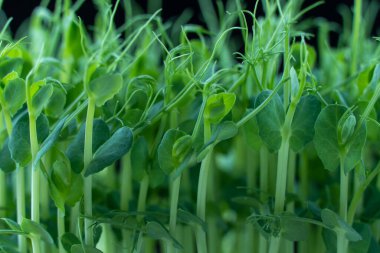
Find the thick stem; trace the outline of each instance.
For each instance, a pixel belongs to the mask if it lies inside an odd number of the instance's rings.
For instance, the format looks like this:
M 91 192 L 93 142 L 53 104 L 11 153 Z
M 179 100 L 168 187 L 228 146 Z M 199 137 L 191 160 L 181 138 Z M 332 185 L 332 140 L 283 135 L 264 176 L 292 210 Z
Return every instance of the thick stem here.
M 276 215 L 279 214 L 284 211 L 285 198 L 286 190 L 287 172 L 288 168 L 289 144 L 289 140 L 288 138 L 284 138 L 280 147 L 278 158 L 277 167 L 276 186 L 275 203 L 274 208 L 274 212 Z
M 360 44 L 359 41 L 360 30 L 361 22 L 362 2 L 362 0 L 355 0 L 354 11 L 353 34 L 352 32 L 352 46 L 351 44 L 352 52 L 351 71 L 352 76 L 356 71 L 357 69 L 358 48 Z
M 39 223 L 40 219 L 40 174 L 39 165 L 37 164 L 36 166 L 32 166 L 32 179 L 31 198 L 31 214 L 32 220 L 38 223 Z M 36 117 L 30 113 L 29 117 L 30 139 L 31 144 L 32 162 L 33 165 L 35 158 L 38 151 L 38 143 L 37 136 L 36 121 Z
M 277 170 L 276 183 L 276 190 L 275 197 L 274 214 L 276 215 L 281 214 L 284 210 L 286 190 L 287 173 L 289 150 L 289 139 L 284 137 L 281 145 L 278 156 Z M 270 243 L 270 253 L 277 253 L 279 252 L 281 237 L 272 237 Z
M 29 111 L 29 121 L 30 139 L 32 159 L 31 194 L 31 220 L 39 224 L 40 220 L 40 169 L 38 163 L 34 166 L 33 166 L 35 158 L 39 148 L 37 136 L 36 119 L 35 115 Z M 39 236 L 35 236 L 32 241 L 33 253 L 39 253 L 41 248 Z
M 170 211 L 169 230 L 172 236 L 176 237 L 176 225 L 177 217 L 178 203 L 180 187 L 181 180 L 181 176 L 178 176 L 178 177 L 171 181 L 171 190 Z M 170 242 L 168 242 L 168 252 L 175 252 L 173 244 Z
M 0 217 L 6 217 L 7 198 L 6 196 L 7 196 L 6 190 L 7 186 L 6 178 L 6 174 L 0 169 Z
M 208 174 L 211 161 L 212 157 L 212 149 L 206 156 L 202 161 L 199 175 L 197 195 L 197 216 L 204 221 L 206 220 L 206 206 L 207 186 Z M 207 251 L 206 232 L 198 225 L 196 232 L 197 252 L 202 253 L 206 253 Z M 211 127 L 209 122 L 204 121 L 204 139 L 206 143 L 211 136 Z
M 64 253 L 66 252 L 61 242 L 61 239 L 65 232 L 65 210 L 60 210 L 62 209 L 57 208 L 57 228 L 59 251 L 59 253 Z
M 269 188 L 268 184 L 269 168 L 269 158 L 268 149 L 264 146 L 263 145 L 260 149 L 260 199 L 263 203 L 264 202 L 266 201 L 266 197 L 268 194 Z
M 296 153 L 292 151 L 290 151 L 289 154 L 288 173 L 287 188 L 287 192 L 291 193 L 295 193 L 295 185 L 296 167 Z M 287 211 L 292 212 L 294 212 L 294 202 L 292 202 L 287 205 Z
M 95 108 L 95 101 L 89 97 L 88 104 L 86 120 L 85 132 L 84 155 L 84 168 L 83 173 L 85 172 L 92 158 L 92 150 L 93 128 L 93 124 Z M 84 178 L 84 214 L 87 218 L 92 216 L 92 175 Z M 93 241 L 93 231 L 91 225 L 91 219 L 85 218 L 84 227 L 85 225 L 85 240 L 86 244 L 92 246 L 94 242 Z
M 347 222 L 347 216 L 348 196 L 348 189 L 349 175 L 345 173 L 344 168 L 344 164 L 345 156 L 341 154 L 340 159 L 340 198 L 339 209 L 339 213 L 342 219 Z M 344 233 L 345 232 L 341 232 L 337 234 L 337 252 L 340 253 L 346 253 L 348 244 L 347 240 Z
M 296 167 L 296 153 L 290 150 L 289 155 L 288 169 L 287 186 L 287 192 L 291 193 L 295 193 L 295 188 L 294 183 L 295 185 Z M 287 241 L 287 240 L 283 242 L 285 242 L 287 250 L 287 252 L 294 252 L 294 242 L 292 241 Z M 294 201 L 291 201 L 293 202 L 287 204 L 286 209 L 286 211 L 293 213 L 294 213 Z
M 376 165 L 378 166 L 371 172 L 363 183 L 356 189 L 355 188 L 355 193 L 353 197 L 348 210 L 347 219 L 348 224 L 351 225 L 353 224 L 355 214 L 360 203 L 362 202 L 363 198 L 364 191 L 366 190 L 368 186 L 380 172 L 380 165 Z
M 121 194 L 120 203 L 120 210 L 124 211 L 128 211 L 129 209 L 129 203 L 132 198 L 132 172 L 130 156 L 130 152 L 129 152 L 122 158 L 121 167 L 122 165 L 121 171 L 121 175 L 120 190 Z M 129 245 L 130 239 L 129 241 L 131 234 L 129 230 L 122 229 L 122 241 L 123 249 L 127 249 Z
M 48 220 L 50 215 L 49 204 L 49 190 L 48 181 L 46 180 L 42 180 L 40 183 L 40 194 L 41 218 L 43 220 Z M 50 168 L 51 164 L 51 153 L 49 152 L 45 155 L 44 164 L 47 168 Z
M 146 205 L 147 195 L 149 187 L 149 176 L 150 175 L 146 174 L 140 183 L 140 185 L 138 201 L 137 211 L 140 212 L 144 212 L 146 209 Z
M 285 24 L 285 30 L 284 49 L 283 61 L 284 67 L 284 79 L 288 78 L 290 75 L 290 61 L 289 63 L 290 56 L 289 35 L 289 25 L 287 24 Z M 284 106 L 285 110 L 287 108 L 289 104 L 291 91 L 291 87 L 290 82 L 286 82 L 284 85 Z
M 246 148 L 245 154 L 247 179 L 247 194 L 253 194 L 257 186 L 257 174 L 259 167 L 259 155 L 257 151 L 250 148 Z M 259 241 L 260 234 L 256 232 L 251 224 L 247 224 L 243 227 L 245 228 L 244 238 L 244 243 L 243 248 L 246 249 L 242 252 L 249 252 L 257 250 L 255 247 L 256 246 L 255 242 Z M 239 144 L 244 144 L 240 142 Z M 245 146 L 247 144 L 245 141 Z
M 140 183 L 139 195 L 138 200 L 137 208 L 137 212 L 144 212 L 146 209 L 146 203 L 149 186 L 149 176 L 150 175 L 146 174 L 145 175 Z M 137 252 L 141 252 L 144 240 L 143 235 L 143 231 L 140 231 L 137 242 Z M 138 218 L 138 220 L 141 224 L 142 220 L 142 216 L 139 215 Z
M 25 173 L 24 168 L 18 165 L 17 164 L 16 173 L 16 185 L 17 183 L 16 192 L 17 212 L 17 221 L 20 225 L 22 220 L 25 215 Z M 25 236 L 19 236 L 18 239 L 19 249 L 20 253 L 26 253 L 27 249 L 27 242 Z
M 128 152 L 122 159 L 122 163 L 120 189 L 121 193 L 120 202 L 120 209 L 123 211 L 128 211 L 129 209 L 129 203 L 132 198 L 132 176 L 131 163 L 131 159 L 130 152 Z
M 269 158 L 268 149 L 264 146 L 263 145 L 260 149 L 260 199 L 263 204 L 264 202 L 265 204 L 269 189 L 268 181 L 269 171 Z M 262 235 L 260 233 L 259 238 L 259 253 L 267 253 L 267 242 L 266 238 Z
M 71 208 L 70 213 L 70 232 L 78 236 L 79 236 L 78 226 L 79 220 L 80 206 L 80 202 L 78 202 Z
M 0 217 L 5 217 L 7 214 L 6 210 L 7 204 L 7 188 L 6 175 L 0 168 Z M 12 124 L 11 117 L 9 113 L 6 109 L 7 108 L 2 108 L 6 129 L 9 137 L 11 135 L 12 131 Z

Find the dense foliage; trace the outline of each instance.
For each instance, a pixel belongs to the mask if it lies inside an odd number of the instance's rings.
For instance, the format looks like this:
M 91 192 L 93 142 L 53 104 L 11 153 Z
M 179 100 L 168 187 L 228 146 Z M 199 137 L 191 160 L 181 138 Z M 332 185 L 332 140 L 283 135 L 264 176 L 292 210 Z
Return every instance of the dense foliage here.
M 2 28 L 0 32 L 0 252 L 64 253 L 169 252 L 203 253 L 236 252 L 306 252 L 371 253 L 380 252 L 380 183 L 379 144 L 380 48 L 378 38 L 370 36 L 379 6 L 377 1 L 355 0 L 353 9 L 342 8 L 343 27 L 321 19 L 305 19 L 304 14 L 324 3 L 318 2 L 302 9 L 302 0 L 282 1 L 257 1 L 253 10 L 245 10 L 244 1 L 216 1 L 215 9 L 212 0 L 199 0 L 206 27 L 189 23 L 189 11 L 165 23 L 160 16 L 159 1 L 150 1 L 150 14 L 144 14 L 134 1 L 93 1 L 98 10 L 93 27 L 86 26 L 76 14 L 84 1 L 57 0 L 53 11 L 47 9 L 49 1 L 43 1 L 27 22 L 12 35 L 4 12 L 0 13 Z M 123 26 L 115 26 L 115 13 L 121 9 L 126 16 Z M 329 34 L 338 31 L 340 36 L 336 47 L 330 45 Z M 311 46 L 307 39 L 316 35 L 317 47 Z M 262 8 L 264 16 L 255 15 Z

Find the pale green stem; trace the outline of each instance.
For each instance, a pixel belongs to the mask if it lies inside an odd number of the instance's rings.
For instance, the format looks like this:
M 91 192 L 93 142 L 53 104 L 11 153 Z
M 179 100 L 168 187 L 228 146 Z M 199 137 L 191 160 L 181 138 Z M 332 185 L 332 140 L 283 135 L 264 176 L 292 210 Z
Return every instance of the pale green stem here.
M 92 150 L 93 128 L 93 124 L 95 108 L 95 101 L 89 97 L 88 104 L 86 120 L 85 132 L 84 155 L 84 168 L 83 173 L 85 172 L 92 158 Z M 87 217 L 92 217 L 92 175 L 85 177 L 84 182 L 84 215 Z M 86 244 L 91 246 L 94 244 L 93 239 L 93 232 L 91 219 L 85 218 L 84 224 L 85 228 L 85 240 Z
M 295 193 L 295 186 L 296 166 L 296 153 L 292 151 L 290 151 L 289 154 L 289 161 L 287 187 L 287 192 L 291 193 Z M 287 205 L 287 211 L 292 212 L 294 212 L 294 202 L 292 202 Z
M 289 147 L 289 137 L 285 137 L 287 138 L 283 138 L 283 140 L 279 150 L 277 167 L 276 186 L 275 202 L 274 211 L 275 215 L 277 215 L 283 212 L 284 210 L 285 199 L 286 191 L 286 185 L 288 165 Z
M 288 24 L 285 24 L 285 30 L 284 49 L 283 61 L 284 67 L 284 79 L 288 78 L 290 75 L 290 63 L 289 61 L 290 57 L 289 37 L 289 29 L 290 29 Z M 291 88 L 290 82 L 286 82 L 284 85 L 284 107 L 285 109 L 288 107 L 290 98 Z
M 70 232 L 78 236 L 79 236 L 78 225 L 79 220 L 80 206 L 80 202 L 78 202 L 71 208 L 70 215 Z
M 6 207 L 7 209 L 7 176 L 0 168 L 0 217 L 5 217 L 7 214 Z M 5 124 L 7 130 L 8 136 L 10 136 L 12 132 L 12 120 L 10 115 L 6 108 L 4 107 L 2 111 L 3 113 Z
M 59 253 L 64 253 L 66 252 L 61 242 L 61 239 L 65 232 L 65 210 L 60 210 L 62 209 L 57 208 L 57 227 L 58 237 Z
M 37 136 L 36 118 L 33 112 L 29 111 L 29 119 L 30 139 L 32 159 L 31 193 L 31 220 L 39 224 L 40 220 L 40 172 L 39 163 L 33 166 L 35 159 L 37 153 L 39 148 Z M 39 236 L 36 235 L 32 241 L 33 247 L 33 253 L 39 253 L 41 248 Z
M 202 161 L 199 175 L 197 195 L 197 216 L 204 221 L 206 220 L 206 204 L 207 188 L 208 174 L 211 161 L 212 157 L 212 149 L 206 156 Z M 199 226 L 197 226 L 196 236 L 197 248 L 197 253 L 207 253 L 207 247 L 206 232 Z M 210 123 L 205 120 L 204 123 L 204 139 L 206 143 L 211 136 L 211 128 Z
M 17 212 L 17 221 L 20 225 L 22 220 L 25 216 L 25 172 L 24 168 L 20 166 L 17 163 L 16 174 L 16 185 L 17 183 L 16 192 Z M 18 239 L 18 246 L 20 253 L 26 253 L 27 249 L 27 242 L 25 236 L 19 236 Z
M 296 108 L 298 102 L 301 96 L 303 88 L 303 84 L 301 84 L 301 87 L 295 99 L 291 103 L 288 110 L 282 130 L 282 138 L 281 145 L 279 150 L 277 164 L 276 187 L 275 197 L 274 212 L 275 215 L 281 214 L 284 210 L 285 202 L 286 191 L 286 187 L 288 171 L 288 167 L 289 149 L 290 141 L 291 125 Z M 280 242 L 280 238 L 276 238 L 272 237 L 270 247 L 270 253 L 275 253 L 279 252 Z
M 347 215 L 348 197 L 348 193 L 349 175 L 345 173 L 344 166 L 345 155 L 341 155 L 340 158 L 340 194 L 339 209 L 339 213 L 342 219 L 346 222 L 347 222 Z M 337 235 L 337 252 L 340 253 L 347 253 L 347 249 L 348 243 L 346 238 L 344 232 L 339 232 Z
M 6 217 L 7 198 L 7 194 L 6 190 L 7 186 L 6 178 L 6 174 L 0 169 L 0 217 Z
M 39 253 L 40 251 L 40 236 L 32 235 L 31 238 L 30 237 L 32 244 L 31 242 L 32 246 L 32 252 L 35 253 Z
M 181 180 L 181 176 L 178 176 L 178 177 L 172 180 L 171 183 L 171 188 L 170 209 L 170 214 L 169 227 L 169 231 L 173 237 L 176 237 L 176 231 L 177 215 L 178 205 L 180 186 Z M 175 252 L 175 251 L 173 244 L 169 240 L 168 245 L 168 252 Z
M 131 163 L 131 159 L 130 152 L 128 152 L 122 159 L 122 167 L 121 176 L 120 189 L 121 193 L 120 204 L 120 209 L 124 211 L 128 211 L 129 209 L 129 203 L 132 198 L 132 176 Z
M 294 186 L 296 173 L 295 175 L 296 169 L 296 153 L 290 150 L 289 155 L 288 173 L 287 188 L 287 192 L 291 193 L 295 193 L 295 188 Z M 287 241 L 287 240 L 283 242 L 285 243 L 287 248 L 287 252 L 294 252 L 294 242 L 292 241 Z M 293 201 L 287 205 L 286 210 L 287 211 L 293 213 L 294 213 L 294 201 Z
M 356 72 L 357 68 L 359 45 L 360 45 L 359 40 L 360 31 L 361 23 L 362 2 L 362 1 L 363 0 L 355 0 L 354 9 L 353 34 L 352 32 L 352 43 L 351 47 L 352 51 L 351 72 L 351 74 L 357 73 Z
M 129 203 L 132 198 L 132 175 L 131 160 L 130 152 L 127 153 L 127 154 L 123 156 L 121 163 L 120 194 L 121 198 L 120 199 L 120 210 L 125 211 L 129 211 Z M 129 249 L 130 238 L 131 234 L 129 230 L 123 229 L 122 232 L 122 240 L 123 249 Z
M 140 183 L 140 187 L 138 200 L 138 204 L 137 211 L 140 212 L 144 212 L 146 208 L 146 203 L 149 186 L 149 176 L 150 175 L 146 174 Z
M 258 168 L 259 164 L 258 163 L 258 152 L 253 150 L 249 148 L 246 148 L 246 156 L 245 158 L 246 162 L 247 184 L 247 194 L 252 194 L 257 186 L 256 184 Z M 245 237 L 244 244 L 245 252 L 249 252 L 253 250 L 257 250 L 253 247 L 255 247 L 254 240 L 254 238 L 257 243 L 259 237 L 260 237 L 259 233 L 256 233 L 256 232 L 251 224 L 247 224 L 243 227 L 245 227 Z
M 358 205 L 362 202 L 362 199 L 364 192 L 375 177 L 379 174 L 380 170 L 380 165 L 379 165 L 367 176 L 366 180 L 355 189 L 355 193 L 353 197 L 348 210 L 347 219 L 348 224 L 351 225 L 353 224 L 355 214 L 357 210 Z
M 260 200 L 265 204 L 268 193 L 269 189 L 268 181 L 269 171 L 269 162 L 268 149 L 263 145 L 260 149 Z M 263 236 L 260 233 L 259 238 L 259 253 L 267 253 L 267 239 Z
M 146 209 L 146 205 L 147 197 L 149 186 L 149 175 L 147 174 L 145 174 L 141 182 L 140 183 L 139 195 L 138 199 L 137 212 L 144 212 Z M 137 252 L 142 252 L 141 249 L 144 240 L 143 237 L 143 233 L 142 230 L 139 234 L 137 244 Z M 142 220 L 142 216 L 138 216 L 138 221 L 141 222 Z
M 43 180 L 39 183 L 41 184 L 40 188 L 40 192 L 41 200 L 40 198 L 41 212 L 41 218 L 44 220 L 48 220 L 50 215 L 49 206 L 49 189 L 48 182 L 47 180 Z M 47 167 L 45 168 L 50 168 L 51 164 L 51 156 L 49 151 L 45 156 L 44 163 L 44 165 Z

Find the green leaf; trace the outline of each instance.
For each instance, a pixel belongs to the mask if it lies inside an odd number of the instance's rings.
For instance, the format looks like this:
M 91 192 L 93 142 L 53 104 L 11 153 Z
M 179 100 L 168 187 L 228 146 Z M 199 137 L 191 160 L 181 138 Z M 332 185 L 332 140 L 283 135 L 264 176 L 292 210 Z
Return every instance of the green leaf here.
M 80 240 L 72 233 L 64 233 L 60 239 L 60 240 L 64 249 L 69 252 L 71 249 L 73 245 L 80 244 Z
M 63 127 L 67 118 L 67 116 L 66 116 L 59 121 L 54 129 L 51 133 L 44 141 L 41 145 L 40 150 L 37 152 L 35 160 L 33 166 L 36 166 L 39 161 L 49 150 L 54 144 L 58 138 Z
M 11 219 L 7 218 L 0 218 L 0 220 L 4 221 L 11 230 L 20 231 L 21 231 L 21 228 L 19 224 Z
M 321 210 L 321 217 L 322 221 L 325 225 L 331 229 L 333 229 L 339 225 L 338 218 L 337 214 L 334 212 L 328 209 L 325 209 Z
M 5 57 L 1 59 L 0 64 L 0 77 L 4 77 L 5 76 L 11 72 L 14 71 L 18 73 L 21 73 L 22 69 L 23 61 L 21 58 L 11 58 Z
M 321 110 L 321 105 L 319 101 L 316 97 L 312 95 L 308 95 L 301 98 L 298 104 L 292 121 L 291 128 L 290 146 L 294 152 L 299 152 L 307 144 L 312 141 L 315 133 L 314 128 L 315 122 Z
M 0 164 L 0 168 L 3 172 L 8 173 L 13 171 L 16 169 L 16 165 L 14 161 L 12 160 L 10 151 L 8 147 L 9 140 L 8 137 L 5 141 L 3 146 L 1 150 L 0 151 L 0 159 L 1 163 Z
M 355 116 L 351 114 L 345 119 L 343 124 L 342 126 L 340 140 L 341 138 L 341 143 L 344 144 L 346 143 L 349 137 L 351 137 L 354 132 L 356 124 L 356 120 Z
M 149 155 L 148 145 L 146 139 L 142 136 L 141 136 L 135 141 L 134 142 L 131 151 L 130 157 L 134 157 L 131 160 L 131 165 L 133 169 L 132 174 L 133 172 L 133 178 L 138 181 L 141 181 L 144 177 L 148 171 L 149 165 L 150 160 Z
M 323 109 L 319 115 L 315 124 L 315 130 L 314 143 L 317 153 L 319 157 L 322 161 L 326 169 L 333 171 L 339 167 L 340 161 L 339 159 L 340 155 L 340 149 L 337 136 L 337 128 L 339 120 L 346 110 L 345 106 L 337 105 L 329 105 Z
M 261 139 L 259 135 L 259 129 L 256 116 L 251 119 L 241 127 L 244 135 L 244 139 L 245 139 L 247 144 L 254 150 L 260 150 L 262 143 Z
M 83 170 L 84 150 L 85 128 L 85 124 L 82 125 L 74 139 L 70 144 L 66 152 L 66 154 L 70 161 L 72 169 L 77 173 L 79 173 Z M 107 125 L 103 120 L 99 119 L 95 119 L 93 123 L 93 136 L 92 147 L 93 153 L 110 137 L 110 133 L 109 129 Z
M 28 164 L 31 159 L 30 143 L 29 128 L 29 118 L 27 114 L 22 115 L 16 122 L 13 128 L 9 141 L 8 145 L 11 155 L 12 159 L 17 163 L 24 167 Z M 49 133 L 49 129 L 48 122 L 45 116 L 43 114 L 38 117 L 36 124 L 37 130 L 37 135 L 39 142 L 43 141 Z
M 206 233 L 207 229 L 207 225 L 202 219 L 188 211 L 184 210 L 180 208 L 177 212 L 177 216 L 178 222 L 191 225 L 200 226 Z
M 169 241 L 173 244 L 175 248 L 179 249 L 183 249 L 182 245 L 175 239 L 163 225 L 155 221 L 149 221 L 145 226 L 145 233 L 150 237 L 158 240 L 162 240 Z
M 339 167 L 341 154 L 345 152 L 344 168 L 345 172 L 350 171 L 361 159 L 361 155 L 366 139 L 366 127 L 364 123 L 346 144 L 340 144 L 338 137 L 339 133 L 338 128 L 340 119 L 345 113 L 347 109 L 346 107 L 339 105 L 329 105 L 323 109 L 319 115 L 315 124 L 315 129 L 314 144 L 318 155 L 326 169 L 333 171 Z
M 161 142 L 158 147 L 158 159 L 160 168 L 168 175 L 172 173 L 175 169 L 176 170 L 182 161 L 181 157 L 181 153 L 179 156 L 176 156 L 176 151 L 177 151 L 174 147 L 176 143 L 176 141 L 185 136 L 187 136 L 186 133 L 177 129 L 170 129 L 165 133 Z M 184 151 L 188 150 L 186 147 Z
M 327 209 L 323 209 L 321 212 L 321 218 L 323 223 L 329 228 L 333 230 L 337 233 L 344 232 L 344 233 L 346 237 L 349 241 L 357 242 L 356 241 L 362 240 L 362 238 L 360 234 L 350 226 L 339 216 L 334 212 L 331 210 Z
M 53 92 L 53 88 L 51 84 L 48 83 L 41 87 L 39 89 L 36 93 L 36 94 L 33 95 L 31 105 L 32 109 L 36 116 L 40 115 L 40 112 L 41 114 L 43 108 L 48 104 L 50 97 L 51 96 Z
M 291 98 L 293 99 L 297 94 L 299 90 L 299 83 L 297 74 L 294 68 L 292 67 L 290 70 L 290 75 L 291 91 Z
M 296 216 L 288 215 L 282 215 L 280 219 L 281 227 L 281 236 L 286 239 L 290 241 L 303 241 L 307 239 L 308 235 L 308 224 L 300 220 L 298 220 Z
M 49 233 L 38 223 L 28 219 L 24 218 L 23 218 L 21 223 L 21 227 L 22 231 L 26 232 L 32 235 L 36 235 L 40 236 L 41 240 L 49 244 L 54 244 L 54 241 Z
M 238 131 L 238 127 L 237 126 L 234 122 L 230 121 L 225 121 L 217 125 L 216 129 L 212 132 L 212 135 L 210 139 L 209 143 L 213 143 L 216 144 L 220 142 L 231 138 L 237 135 Z
M 54 150 L 53 156 L 52 158 L 54 161 L 50 174 L 49 179 L 49 192 L 57 207 L 64 211 L 64 205 L 67 204 L 73 206 L 80 200 L 83 194 L 83 177 L 79 174 L 75 173 L 71 168 L 69 159 L 65 155 L 65 154 L 58 150 Z
M 77 244 L 73 245 L 72 245 L 70 253 L 102 253 L 102 251 L 97 249 L 94 247 L 86 245 Z
M 4 97 L 6 106 L 11 115 L 13 115 L 22 107 L 26 100 L 25 86 L 25 82 L 24 80 L 20 78 L 15 78 L 17 79 L 10 80 L 7 84 L 4 89 Z
M 259 128 L 259 134 L 264 143 L 267 145 L 268 149 L 272 151 L 276 151 L 280 148 L 282 140 L 281 130 L 285 120 L 285 113 L 282 102 L 280 97 L 277 93 L 270 102 L 258 113 L 256 117 Z M 270 96 L 271 91 L 267 90 L 260 93 L 256 99 L 255 103 L 255 107 L 258 107 L 264 100 Z
M 214 94 L 209 97 L 208 97 L 204 113 L 204 119 L 213 124 L 216 124 L 220 122 L 231 110 L 235 102 L 236 98 L 235 94 L 233 93 L 221 93 L 217 94 Z
M 84 181 L 82 175 L 74 172 L 72 172 L 71 175 L 71 179 L 70 190 L 67 196 L 66 197 L 66 204 L 72 207 L 74 207 L 77 202 L 80 201 L 80 200 L 83 195 L 83 189 Z
M 98 172 L 109 166 L 119 159 L 129 151 L 132 145 L 133 139 L 133 134 L 131 130 L 127 127 L 122 127 L 115 132 L 103 145 L 101 145 L 95 153 L 93 158 L 90 163 L 85 173 L 85 177 Z
M 87 91 L 90 98 L 94 99 L 97 106 L 102 106 L 106 101 L 110 100 L 113 96 L 117 94 L 121 88 L 123 83 L 123 79 L 121 75 L 119 74 L 107 74 L 92 80 L 90 82 L 88 85 L 88 89 Z
M 369 225 L 368 224 L 360 223 L 354 223 L 353 227 L 361 236 L 362 238 L 363 239 L 355 242 L 351 241 L 349 244 L 349 253 L 368 253 L 368 251 L 370 247 L 372 237 L 371 236 L 371 229 Z
M 53 90 L 52 95 L 51 95 L 47 104 L 45 107 L 45 114 L 50 117 L 59 118 L 62 113 L 63 113 L 64 107 L 66 103 L 66 95 L 64 91 L 61 87 L 54 87 Z

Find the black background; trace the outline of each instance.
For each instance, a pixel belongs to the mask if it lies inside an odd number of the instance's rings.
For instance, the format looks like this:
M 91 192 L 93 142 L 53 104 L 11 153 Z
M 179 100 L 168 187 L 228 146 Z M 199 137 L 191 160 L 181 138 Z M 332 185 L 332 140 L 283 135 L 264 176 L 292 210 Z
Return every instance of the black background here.
M 13 17 L 13 20 L 11 24 L 12 31 L 15 32 L 22 22 L 30 16 L 34 8 L 39 5 L 40 1 L 36 0 L 5 0 L 3 4 L 3 9 L 8 17 Z M 163 4 L 162 16 L 164 20 L 178 16 L 187 8 L 191 8 L 194 14 L 192 19 L 190 21 L 193 23 L 203 24 L 199 7 L 198 0 L 182 0 L 178 1 L 170 0 L 162 0 Z M 325 0 L 324 4 L 309 12 L 305 16 L 310 18 L 315 17 L 322 17 L 340 24 L 342 23 L 342 19 L 337 10 L 339 5 L 343 5 L 344 4 L 352 7 L 354 0 Z M 78 14 L 84 22 L 85 24 L 89 25 L 93 24 L 96 11 L 91 0 L 86 0 L 82 7 L 79 10 Z M 372 33 L 375 36 L 379 36 L 380 22 L 380 16 L 378 14 L 375 27 Z M 122 24 L 123 22 L 123 14 L 120 10 L 117 14 L 116 19 L 117 23 Z M 253 10 L 255 0 L 246 1 L 246 5 L 249 10 Z M 147 7 L 147 0 L 139 0 L 137 1 L 146 11 Z M 305 0 L 303 6 L 305 7 L 315 2 L 311 0 Z M 52 10 L 55 1 L 51 1 L 50 7 Z M 335 36 L 337 38 L 338 34 L 333 35 L 333 41 Z

